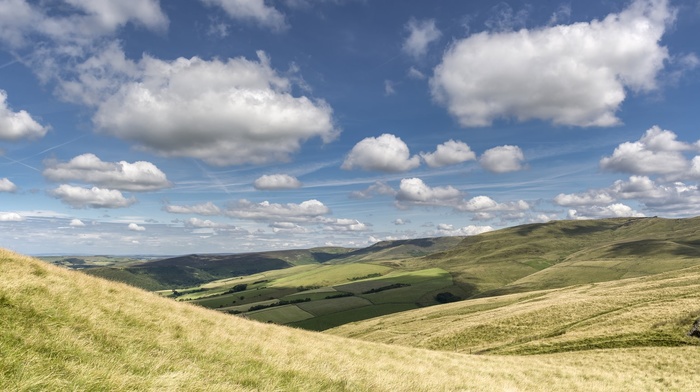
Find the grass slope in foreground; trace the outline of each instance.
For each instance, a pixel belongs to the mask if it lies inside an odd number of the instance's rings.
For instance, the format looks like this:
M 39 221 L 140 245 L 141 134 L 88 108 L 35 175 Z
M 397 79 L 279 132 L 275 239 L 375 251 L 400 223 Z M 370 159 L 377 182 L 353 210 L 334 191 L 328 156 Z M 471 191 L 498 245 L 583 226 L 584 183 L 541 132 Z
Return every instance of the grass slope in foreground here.
M 695 347 L 634 348 L 527 356 L 473 355 L 435 351 L 367 342 L 250 321 L 163 298 L 120 283 L 111 282 L 46 264 L 40 261 L 0 250 L 0 390 L 17 391 L 49 390 L 54 391 L 88 390 L 93 391 L 356 391 L 549 390 L 585 391 L 598 390 L 691 390 L 700 383 L 697 367 L 700 351 Z

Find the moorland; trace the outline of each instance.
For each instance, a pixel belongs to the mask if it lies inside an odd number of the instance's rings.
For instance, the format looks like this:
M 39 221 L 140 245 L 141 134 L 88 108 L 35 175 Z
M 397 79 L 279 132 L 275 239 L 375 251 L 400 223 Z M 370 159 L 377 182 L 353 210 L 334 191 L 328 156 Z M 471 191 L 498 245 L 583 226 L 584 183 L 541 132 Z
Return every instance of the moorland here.
M 106 266 L 83 261 L 79 272 L 9 252 L 0 253 L 0 353 L 0 390 L 544 390 L 687 390 L 699 384 L 700 339 L 687 334 L 700 313 L 700 219 L 619 218 L 588 221 L 563 221 L 520 226 L 463 238 L 452 237 L 383 242 L 363 249 L 322 248 L 237 255 L 193 255 L 155 260 L 118 260 Z

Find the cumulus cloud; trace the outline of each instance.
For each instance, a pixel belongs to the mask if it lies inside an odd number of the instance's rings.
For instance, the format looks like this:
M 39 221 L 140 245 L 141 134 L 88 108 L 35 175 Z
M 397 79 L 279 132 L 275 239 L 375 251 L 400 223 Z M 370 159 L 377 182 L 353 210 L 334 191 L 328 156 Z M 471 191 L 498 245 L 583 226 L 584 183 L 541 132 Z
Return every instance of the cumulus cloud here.
M 407 179 L 402 179 L 400 185 L 399 190 L 395 198 L 400 201 L 420 204 L 439 205 L 444 205 L 452 203 L 461 197 L 461 192 L 451 186 L 441 187 L 430 187 L 423 182 L 420 178 L 411 178 Z
M 135 223 L 130 223 L 128 226 L 128 230 L 133 231 L 144 231 L 146 230 L 144 226 L 141 226 Z
M 442 34 L 440 30 L 436 27 L 434 19 L 420 20 L 421 21 L 411 18 L 404 28 L 408 31 L 408 36 L 403 43 L 402 50 L 409 55 L 415 58 L 423 57 L 427 52 L 428 46 L 440 38 Z
M 71 181 L 76 181 L 93 184 L 106 188 L 130 191 L 151 191 L 166 188 L 172 186 L 165 174 L 152 163 L 144 161 L 129 163 L 125 161 L 115 162 L 105 162 L 93 154 L 89 153 L 74 157 L 68 162 L 62 163 L 55 161 L 45 161 L 46 167 L 43 173 L 44 177 L 52 181 L 60 182 Z
M 84 227 L 85 225 L 86 224 L 79 219 L 72 219 L 69 224 L 69 226 L 74 227 Z
M 369 226 L 355 219 L 336 219 L 334 220 L 329 220 L 324 227 L 325 231 L 342 232 L 360 232 L 369 231 Z
M 654 126 L 645 132 L 641 139 L 635 142 L 626 142 L 619 145 L 614 151 L 612 155 L 601 159 L 600 163 L 601 169 L 640 175 L 658 174 L 676 177 L 682 177 L 687 173 L 692 175 L 691 164 L 684 155 L 682 151 L 697 150 L 697 146 L 675 140 L 678 136 L 670 130 L 662 130 L 659 126 Z
M 561 193 L 554 198 L 554 201 L 557 205 L 570 207 L 573 206 L 606 205 L 615 201 L 615 197 L 611 196 L 606 190 L 589 190 L 588 192 L 577 194 L 565 194 Z
M 229 17 L 235 20 L 246 21 L 253 21 L 261 26 L 273 29 L 278 31 L 287 28 L 287 24 L 285 20 L 285 16 L 279 11 L 276 8 L 266 5 L 264 0 L 200 0 L 205 4 L 209 6 L 217 6 L 223 9 Z
M 410 220 L 405 220 L 401 218 L 398 218 L 393 221 L 393 224 L 398 226 L 408 224 L 406 223 L 410 223 Z
M 568 211 L 568 217 L 571 219 L 581 220 L 590 219 L 596 219 L 618 217 L 644 217 L 645 215 L 632 209 L 632 208 L 624 204 L 618 203 L 607 206 L 593 206 L 577 209 L 572 209 Z
M 397 136 L 390 134 L 383 134 L 377 138 L 371 137 L 366 138 L 356 144 L 346 158 L 341 168 L 348 170 L 356 168 L 373 171 L 396 172 L 400 172 L 414 169 L 420 165 L 420 159 L 417 155 L 411 156 L 408 146 Z
M 476 159 L 476 155 L 466 143 L 460 141 L 450 140 L 437 146 L 436 151 L 432 153 L 421 153 L 420 155 L 429 167 L 439 167 L 456 164 Z
M 257 220 L 282 221 L 299 222 L 308 222 L 330 213 L 330 209 L 321 202 L 314 199 L 305 201 L 298 204 L 292 203 L 282 204 L 265 201 L 259 203 L 255 203 L 242 199 L 237 202 L 230 205 L 224 212 L 226 216 L 244 219 Z
M 373 197 L 375 195 L 381 195 L 396 196 L 397 191 L 383 181 L 377 181 L 364 190 L 358 191 L 353 191 L 350 195 L 351 198 L 360 199 L 365 199 Z
M 522 150 L 517 146 L 506 145 L 504 146 L 494 147 L 484 152 L 479 160 L 480 163 L 483 168 L 494 173 L 504 173 L 522 170 L 525 159 Z
M 437 229 L 437 234 L 445 236 L 472 236 L 495 230 L 490 226 L 480 226 L 470 225 L 460 228 L 456 228 L 450 224 L 438 224 Z
M 13 212 L 0 212 L 0 222 L 16 222 L 23 221 L 25 218 L 21 215 L 17 213 Z
M 487 212 L 521 211 L 530 209 L 530 205 L 523 200 L 514 201 L 514 202 L 499 203 L 487 196 L 481 195 L 472 198 L 468 200 L 464 200 L 454 207 L 458 210 L 463 211 L 480 213 Z
M 121 85 L 120 89 L 99 105 L 93 121 L 101 131 L 136 143 L 143 148 L 171 157 L 195 157 L 214 165 L 228 165 L 248 163 L 258 164 L 277 161 L 287 161 L 292 153 L 298 151 L 302 142 L 310 138 L 319 137 L 328 143 L 338 135 L 332 119 L 332 108 L 324 101 L 292 96 L 290 80 L 280 76 L 271 68 L 269 60 L 263 52 L 258 52 L 258 62 L 241 58 L 207 61 L 196 57 L 165 61 L 146 56 L 139 62 L 140 74 L 136 80 Z
M 214 222 L 208 219 L 204 220 L 197 218 L 190 218 L 185 221 L 185 226 L 193 228 L 224 228 L 229 227 L 229 225 L 221 223 Z
M 164 210 L 170 213 L 183 214 L 213 215 L 217 215 L 221 214 L 221 209 L 217 206 L 211 202 L 201 203 L 203 204 L 189 205 L 173 205 L 169 204 L 164 207 Z
M 15 141 L 23 138 L 34 139 L 43 137 L 50 128 L 47 126 L 43 126 L 36 121 L 29 113 L 24 110 L 16 112 L 11 109 L 7 104 L 7 94 L 4 90 L 0 90 L 0 140 Z
M 674 19 L 674 12 L 669 8 L 667 0 L 637 0 L 619 14 L 611 14 L 602 20 L 546 27 L 537 29 L 501 32 L 482 32 L 457 41 L 446 51 L 430 82 L 433 99 L 447 107 L 448 111 L 465 127 L 488 126 L 497 118 L 514 118 L 520 121 L 539 119 L 560 125 L 589 126 L 612 126 L 620 123 L 616 113 L 626 96 L 626 90 L 649 91 L 657 88 L 656 78 L 669 57 L 667 49 L 659 44 L 667 26 Z
M 17 189 L 17 187 L 13 182 L 6 178 L 1 178 L 0 181 L 0 192 L 15 192 Z
M 632 176 L 627 180 L 617 180 L 608 188 L 590 190 L 584 193 L 576 194 L 561 194 L 555 198 L 555 203 L 572 208 L 577 211 L 578 216 L 615 216 L 611 211 L 622 211 L 619 213 L 627 213 L 631 216 L 636 216 L 637 211 L 629 211 L 613 202 L 620 200 L 634 200 L 643 205 L 645 212 L 651 214 L 663 214 L 669 216 L 684 216 L 700 214 L 700 191 L 697 185 L 690 185 L 677 181 L 670 183 L 659 182 L 647 176 Z M 616 209 L 611 210 L 610 205 L 615 205 Z
M 121 208 L 130 206 L 136 202 L 136 198 L 125 198 L 120 191 L 100 188 L 96 187 L 89 188 L 85 188 L 64 184 L 48 192 L 53 196 L 59 199 L 64 203 L 76 208 Z
M 297 178 L 286 174 L 273 174 L 271 175 L 264 175 L 255 180 L 253 186 L 254 184 L 255 189 L 262 190 L 271 190 L 294 189 L 299 188 L 303 185 Z
M 130 22 L 153 30 L 164 31 L 169 23 L 167 17 L 160 8 L 158 0 L 131 0 L 115 1 L 69 0 L 46 2 L 29 2 L 25 0 L 9 0 L 0 5 L 0 38 L 12 47 L 18 48 L 31 43 L 30 39 L 49 39 L 60 44 L 73 43 L 85 45 L 98 37 L 110 34 Z M 72 9 L 74 12 L 65 12 Z

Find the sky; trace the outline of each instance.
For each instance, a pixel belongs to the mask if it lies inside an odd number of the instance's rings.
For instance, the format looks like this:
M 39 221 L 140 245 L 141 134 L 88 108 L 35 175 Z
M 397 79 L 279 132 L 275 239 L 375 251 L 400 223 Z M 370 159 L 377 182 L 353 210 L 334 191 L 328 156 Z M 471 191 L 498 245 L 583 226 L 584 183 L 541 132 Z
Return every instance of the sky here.
M 378 241 L 455 235 L 466 236 L 511 226 L 555 220 L 655 216 L 678 218 L 700 215 L 700 0 L 566 1 L 178 0 L 0 0 L 0 246 L 27 254 L 149 254 L 228 253 L 327 246 L 366 247 Z

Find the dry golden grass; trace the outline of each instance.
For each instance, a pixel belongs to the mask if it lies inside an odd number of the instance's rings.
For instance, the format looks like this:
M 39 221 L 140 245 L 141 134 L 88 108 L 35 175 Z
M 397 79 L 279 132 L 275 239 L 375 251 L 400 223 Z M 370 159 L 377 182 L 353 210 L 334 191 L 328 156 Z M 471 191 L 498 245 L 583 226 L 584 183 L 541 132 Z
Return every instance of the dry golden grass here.
M 48 265 L 36 260 L 0 250 L 0 390 L 15 391 L 419 391 L 565 390 L 570 391 L 613 390 L 689 390 L 700 384 L 697 365 L 700 355 L 698 348 L 638 348 L 529 356 L 469 355 L 366 342 L 250 321 L 167 299 L 121 284 L 110 282 Z
M 700 340 L 685 336 L 695 319 L 700 317 L 700 266 L 647 277 L 575 286 L 566 288 L 478 299 L 395 314 L 342 326 L 327 332 L 366 340 L 433 349 L 473 353 L 503 353 L 507 354 L 546 353 L 604 348 L 645 347 L 699 345 Z

